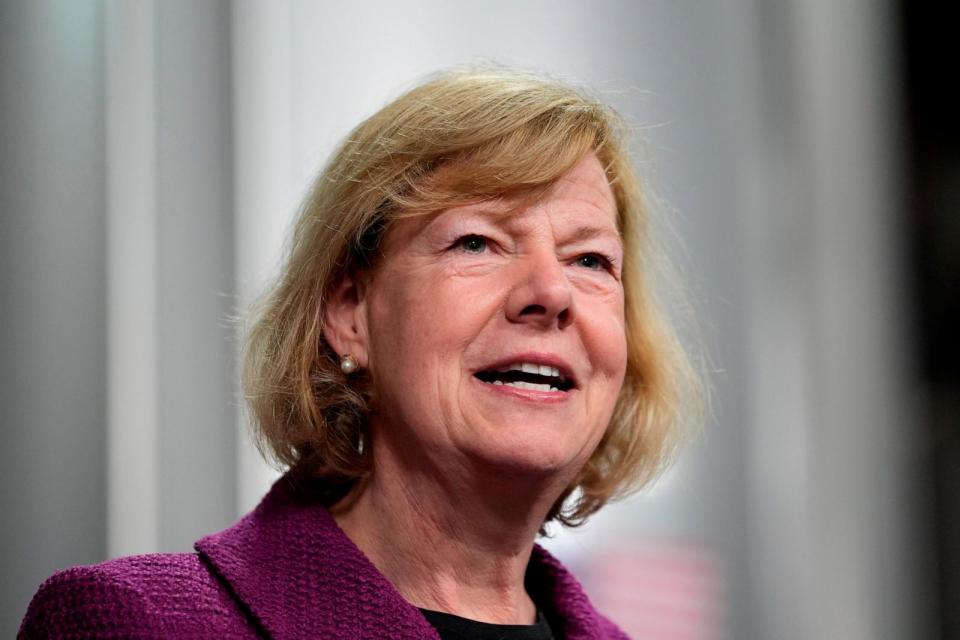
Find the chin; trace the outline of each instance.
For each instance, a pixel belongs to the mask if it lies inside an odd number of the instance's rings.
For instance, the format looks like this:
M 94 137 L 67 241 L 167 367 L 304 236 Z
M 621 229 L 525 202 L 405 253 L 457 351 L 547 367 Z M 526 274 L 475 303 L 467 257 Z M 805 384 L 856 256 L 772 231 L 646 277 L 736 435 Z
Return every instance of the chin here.
M 542 432 L 538 434 L 528 434 L 520 437 L 500 438 L 493 444 L 486 442 L 485 446 L 470 448 L 470 457 L 490 467 L 494 473 L 506 473 L 513 477 L 523 476 L 533 478 L 541 478 L 574 476 L 585 463 L 589 455 L 584 455 L 582 447 L 570 442 L 564 442 L 562 437 Z

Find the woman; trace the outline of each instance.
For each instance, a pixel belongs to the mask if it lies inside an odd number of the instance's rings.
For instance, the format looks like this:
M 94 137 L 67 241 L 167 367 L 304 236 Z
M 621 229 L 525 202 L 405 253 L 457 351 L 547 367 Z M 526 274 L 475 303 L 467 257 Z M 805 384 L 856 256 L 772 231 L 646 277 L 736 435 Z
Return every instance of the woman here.
M 63 571 L 43 583 L 20 629 L 25 638 L 69 635 L 314 638 L 621 638 L 625 635 L 594 609 L 571 574 L 533 541 L 549 521 L 577 525 L 611 499 L 650 481 L 669 459 L 696 398 L 696 378 L 650 294 L 651 253 L 644 205 L 612 111 L 565 85 L 506 70 L 443 74 L 401 97 L 354 130 L 317 180 L 300 217 L 284 274 L 258 310 L 246 345 L 245 386 L 262 448 L 289 469 L 254 511 L 231 528 L 196 542 L 197 553 L 139 556 Z

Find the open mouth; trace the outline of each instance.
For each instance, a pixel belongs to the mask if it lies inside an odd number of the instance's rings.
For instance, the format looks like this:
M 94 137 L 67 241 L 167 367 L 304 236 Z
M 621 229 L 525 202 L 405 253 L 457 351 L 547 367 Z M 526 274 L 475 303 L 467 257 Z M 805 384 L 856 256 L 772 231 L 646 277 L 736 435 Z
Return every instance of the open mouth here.
M 541 365 L 530 363 L 514 363 L 504 367 L 476 372 L 475 377 L 488 384 L 509 386 L 516 388 L 548 392 L 566 392 L 575 388 L 575 384 L 557 368 L 546 365 Z

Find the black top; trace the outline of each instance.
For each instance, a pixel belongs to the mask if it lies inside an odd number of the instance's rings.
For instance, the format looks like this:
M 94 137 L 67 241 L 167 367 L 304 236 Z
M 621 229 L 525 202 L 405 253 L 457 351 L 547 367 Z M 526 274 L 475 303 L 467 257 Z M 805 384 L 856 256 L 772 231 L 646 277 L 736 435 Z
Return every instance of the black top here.
M 530 625 L 509 625 L 495 624 L 476 621 L 443 612 L 420 609 L 429 623 L 437 629 L 442 640 L 555 640 L 550 627 L 542 614 L 538 611 L 537 623 Z

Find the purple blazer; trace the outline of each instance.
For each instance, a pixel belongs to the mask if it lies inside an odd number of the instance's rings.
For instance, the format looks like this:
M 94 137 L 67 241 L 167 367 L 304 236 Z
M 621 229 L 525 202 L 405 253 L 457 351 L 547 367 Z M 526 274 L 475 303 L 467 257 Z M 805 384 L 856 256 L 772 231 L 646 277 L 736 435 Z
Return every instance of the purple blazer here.
M 324 507 L 297 500 L 286 477 L 279 479 L 255 510 L 226 530 L 195 542 L 196 553 L 154 554 L 128 557 L 60 571 L 43 583 L 29 605 L 18 638 L 184 638 L 367 639 L 440 639 L 415 606 L 409 604 L 349 539 Z M 581 640 L 623 639 L 628 637 L 594 609 L 577 580 L 548 552 L 536 545 L 527 570 L 526 587 L 550 623 L 558 639 Z

